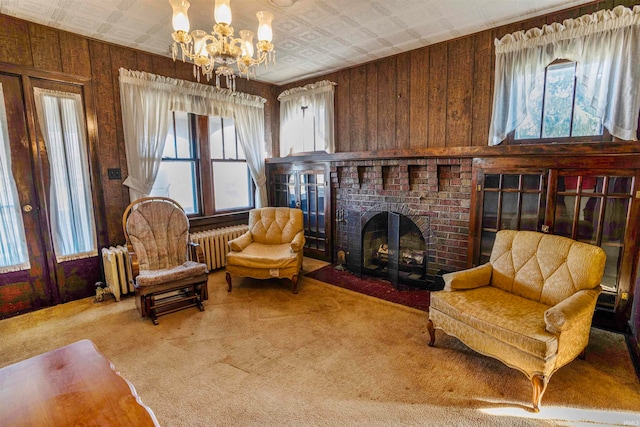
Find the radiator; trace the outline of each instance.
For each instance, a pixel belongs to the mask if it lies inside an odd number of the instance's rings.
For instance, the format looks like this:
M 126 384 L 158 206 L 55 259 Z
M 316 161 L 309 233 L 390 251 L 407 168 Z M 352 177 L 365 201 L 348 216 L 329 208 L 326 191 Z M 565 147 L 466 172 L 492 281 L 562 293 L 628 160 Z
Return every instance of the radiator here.
M 119 296 L 134 292 L 133 286 L 131 280 L 132 273 L 126 246 L 111 247 L 102 249 L 102 258 L 106 284 L 110 289 L 117 302 L 121 300 Z
M 192 233 L 190 237 L 192 241 L 199 244 L 203 250 L 207 266 L 210 271 L 224 267 L 226 264 L 226 255 L 229 251 L 228 242 L 233 239 L 245 233 L 248 229 L 248 225 L 237 225 Z

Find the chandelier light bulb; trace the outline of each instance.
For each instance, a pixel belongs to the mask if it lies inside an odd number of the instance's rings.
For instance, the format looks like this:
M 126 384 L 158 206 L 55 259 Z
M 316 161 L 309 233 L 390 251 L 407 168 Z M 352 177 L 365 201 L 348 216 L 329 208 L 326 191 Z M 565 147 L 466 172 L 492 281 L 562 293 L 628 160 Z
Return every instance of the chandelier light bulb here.
M 232 17 L 230 5 L 230 0 L 215 0 L 214 18 L 217 24 L 224 24 L 231 25 Z
M 258 40 L 272 42 L 273 34 L 271 25 L 273 18 L 273 14 L 269 12 L 265 11 L 259 11 L 256 15 L 259 21 L 258 32 Z
M 183 31 L 188 34 L 190 26 L 187 14 L 187 11 L 191 4 L 186 0 L 170 0 L 170 3 L 173 9 L 172 23 L 174 31 Z
M 249 30 L 240 30 L 239 34 L 242 40 L 242 55 L 245 57 L 253 57 L 254 52 L 253 43 L 254 33 Z
M 194 30 L 191 34 L 193 41 L 193 49 L 196 56 L 203 57 L 208 57 L 208 53 L 206 49 L 207 45 L 206 43 L 208 34 L 202 30 Z

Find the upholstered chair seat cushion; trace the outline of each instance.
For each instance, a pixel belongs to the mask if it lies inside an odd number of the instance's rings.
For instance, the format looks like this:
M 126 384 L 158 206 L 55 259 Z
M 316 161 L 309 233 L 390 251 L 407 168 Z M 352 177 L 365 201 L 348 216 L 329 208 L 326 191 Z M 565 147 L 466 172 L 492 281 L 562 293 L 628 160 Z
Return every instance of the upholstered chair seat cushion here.
M 187 261 L 184 263 L 174 267 L 155 270 L 140 270 L 140 273 L 137 277 L 137 285 L 142 287 L 158 285 L 163 283 L 172 282 L 200 275 L 207 274 L 208 270 L 206 264 L 200 263 L 193 261 Z
M 298 253 L 291 251 L 291 244 L 274 244 L 268 245 L 257 243 L 252 243 L 240 252 L 229 252 L 227 259 L 227 265 L 236 266 L 240 266 L 250 268 L 264 268 L 275 269 L 291 267 L 295 267 L 298 261 Z
M 495 337 L 522 351 L 545 359 L 557 353 L 558 347 L 557 335 L 545 331 L 544 314 L 550 307 L 544 304 L 523 298 L 491 286 L 457 292 L 446 292 L 440 293 L 438 298 L 434 299 L 431 305 L 433 309 L 455 318 L 472 327 L 480 333 Z M 459 309 L 464 306 L 464 310 Z

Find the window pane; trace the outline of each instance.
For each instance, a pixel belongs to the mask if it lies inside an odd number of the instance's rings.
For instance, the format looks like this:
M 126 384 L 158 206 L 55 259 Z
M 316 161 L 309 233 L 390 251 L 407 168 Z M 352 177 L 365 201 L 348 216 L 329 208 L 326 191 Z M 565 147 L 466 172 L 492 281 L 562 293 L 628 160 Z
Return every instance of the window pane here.
M 503 188 L 508 189 L 518 189 L 519 187 L 519 175 L 503 175 Z
M 497 229 L 497 215 L 498 201 L 499 193 L 493 192 L 484 192 L 483 213 L 482 228 Z
M 238 151 L 237 155 L 237 159 L 240 160 L 246 160 L 246 157 L 242 147 L 238 138 L 237 140 L 237 151 Z
M 527 115 L 524 121 L 516 128 L 515 139 L 535 139 L 540 138 L 543 100 L 543 91 L 539 89 L 535 89 L 530 95 L 529 103 L 527 106 Z
M 573 214 L 576 198 L 575 196 L 558 196 L 556 200 L 556 207 L 554 229 L 554 234 L 555 234 L 571 238 L 573 229 Z
M 214 185 L 214 189 L 215 207 L 217 211 L 233 209 L 246 207 L 250 207 L 250 186 L 248 170 L 247 166 L 245 162 L 216 162 L 212 162 Z
M 236 137 L 234 120 L 232 118 L 228 118 L 224 117 L 223 120 L 224 147 L 224 159 L 237 159 L 236 144 Z
M 629 198 L 607 198 L 607 202 L 605 210 L 604 217 L 602 241 L 605 242 L 611 242 L 615 241 L 619 242 L 623 242 L 625 233 L 626 224 L 629 202 Z
M 518 198 L 518 193 L 508 193 L 504 192 L 502 199 L 502 205 L 501 220 L 500 229 L 505 229 L 518 230 L 517 218 Z
M 608 187 L 607 194 L 621 194 L 628 195 L 631 193 L 632 177 L 610 177 L 608 181 Z
M 577 85 L 576 90 L 574 112 L 572 135 L 573 137 L 583 136 L 602 135 L 602 127 L 600 119 L 595 114 L 595 109 L 588 104 L 585 98 L 585 87 L 582 85 Z
M 190 137 L 189 126 L 188 113 L 182 112 L 175 112 L 176 141 L 177 153 L 177 157 L 185 159 L 188 158 L 192 158 L 192 145 L 190 142 Z
M 558 191 L 569 192 L 573 193 L 577 192 L 577 188 L 578 176 L 568 176 L 566 177 L 561 177 L 559 180 L 559 185 Z
M 500 176 L 501 175 L 496 175 L 490 174 L 485 176 L 485 180 L 484 185 L 485 188 L 499 188 Z
M 575 63 L 561 63 L 563 64 L 553 65 L 548 67 L 545 93 L 543 117 L 543 129 L 542 138 L 565 137 L 570 136 L 571 118 L 571 114 L 573 102 L 575 77 Z
M 605 252 L 606 256 L 606 260 L 603 278 L 601 283 L 606 290 L 616 291 L 618 279 L 618 269 L 622 256 L 623 248 L 614 246 L 603 246 L 602 248 Z
M 210 151 L 211 159 L 223 159 L 222 127 L 222 122 L 220 117 L 209 117 L 209 135 Z
M 523 175 L 523 189 L 528 190 L 539 190 L 540 188 L 541 175 Z
M 174 124 L 173 113 L 170 114 L 168 132 L 166 138 L 162 156 L 164 158 L 176 158 L 175 133 L 175 128 Z
M 527 230 L 536 231 L 538 227 L 539 211 L 539 195 L 532 193 L 523 193 L 522 198 L 521 219 L 520 230 Z
M 191 161 L 163 161 L 160 166 L 157 177 L 150 195 L 155 196 L 162 196 L 171 198 L 177 201 L 184 209 L 187 214 L 199 213 L 199 208 L 197 200 L 195 169 L 195 163 Z

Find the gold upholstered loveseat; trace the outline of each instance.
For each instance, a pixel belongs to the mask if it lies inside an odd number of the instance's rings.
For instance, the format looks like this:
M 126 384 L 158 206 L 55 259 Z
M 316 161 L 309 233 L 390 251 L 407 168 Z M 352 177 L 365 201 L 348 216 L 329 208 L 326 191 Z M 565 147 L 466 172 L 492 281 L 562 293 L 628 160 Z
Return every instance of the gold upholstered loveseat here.
M 229 242 L 229 250 L 226 257 L 226 277 L 229 293 L 232 289 L 232 275 L 261 279 L 276 278 L 287 278 L 291 280 L 294 294 L 298 292 L 297 285 L 298 275 L 302 265 L 305 240 L 303 228 L 303 212 L 299 209 L 280 207 L 266 207 L 251 210 L 249 214 L 248 231 L 241 236 Z
M 435 345 L 435 327 L 458 338 L 469 347 L 482 354 L 493 357 L 522 372 L 530 379 L 533 389 L 533 409 L 537 411 L 550 377 L 556 370 L 583 354 L 588 342 L 593 314 L 599 293 L 606 257 L 602 248 L 558 236 L 528 231 L 501 230 L 497 234 L 489 262 L 474 268 L 444 275 L 445 287 L 443 291 L 431 293 L 428 328 L 430 335 L 430 346 Z

